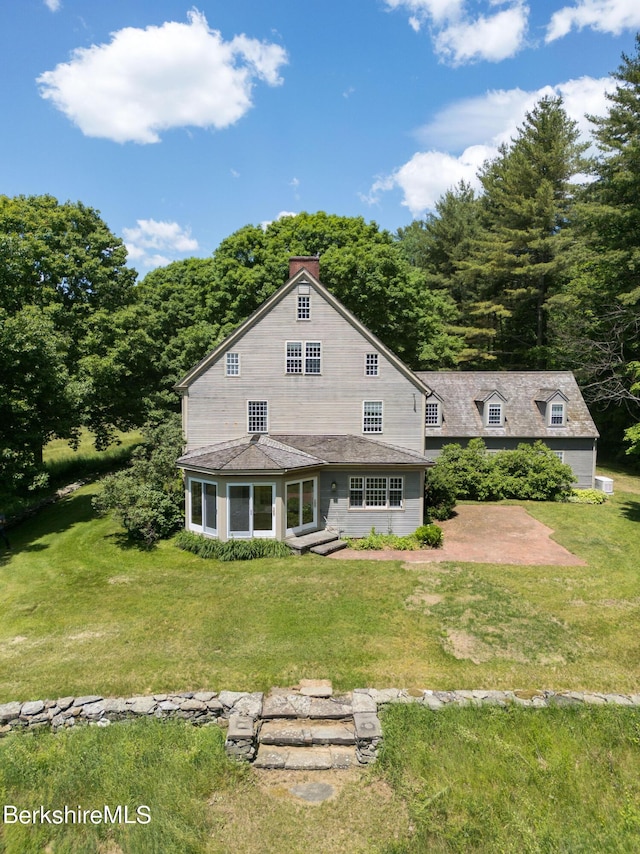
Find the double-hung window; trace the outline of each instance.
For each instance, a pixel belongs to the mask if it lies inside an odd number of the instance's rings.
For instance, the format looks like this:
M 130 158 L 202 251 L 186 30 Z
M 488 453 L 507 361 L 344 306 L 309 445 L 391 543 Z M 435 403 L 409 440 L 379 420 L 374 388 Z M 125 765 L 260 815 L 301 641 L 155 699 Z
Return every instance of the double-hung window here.
M 248 401 L 247 408 L 247 428 L 249 433 L 255 434 L 268 432 L 268 401 Z
M 370 477 L 352 476 L 349 482 L 349 506 L 353 509 L 391 509 L 402 510 L 404 505 L 403 486 L 403 477 L 374 476 Z
M 383 401 L 363 401 L 363 422 L 362 433 L 383 433 Z
M 240 357 L 239 353 L 233 352 L 228 352 L 226 355 L 226 376 L 240 376 Z
M 426 401 L 425 420 L 425 425 L 428 427 L 440 426 L 440 405 L 438 401 Z
M 367 353 L 365 356 L 365 376 L 379 376 L 379 360 L 378 353 Z
M 565 419 L 564 412 L 564 403 L 552 403 L 550 413 L 550 426 L 564 426 Z
M 487 426 L 502 426 L 503 421 L 502 412 L 502 403 L 488 403 Z
M 310 295 L 301 295 L 299 294 L 297 298 L 297 320 L 310 320 Z
M 319 375 L 321 372 L 322 350 L 321 342 L 316 341 L 306 342 L 297 341 L 293 342 L 286 342 L 285 373 L 291 375 L 297 375 L 304 374 Z

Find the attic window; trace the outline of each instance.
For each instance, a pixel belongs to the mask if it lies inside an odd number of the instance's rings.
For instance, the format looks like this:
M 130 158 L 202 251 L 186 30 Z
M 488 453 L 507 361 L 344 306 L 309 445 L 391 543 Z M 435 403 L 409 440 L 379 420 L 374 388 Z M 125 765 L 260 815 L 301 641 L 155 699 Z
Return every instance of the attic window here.
M 297 297 L 297 320 L 310 320 L 310 295 L 306 294 L 301 294 L 299 293 Z
M 379 364 L 378 353 L 367 353 L 365 356 L 365 376 L 379 376 Z
M 239 353 L 231 352 L 226 353 L 226 376 L 240 376 L 240 358 Z
M 487 426 L 502 426 L 503 422 L 502 404 L 493 402 L 488 404 L 487 415 Z
M 564 426 L 565 420 L 564 403 L 552 403 L 550 409 L 550 415 L 549 422 L 550 426 Z

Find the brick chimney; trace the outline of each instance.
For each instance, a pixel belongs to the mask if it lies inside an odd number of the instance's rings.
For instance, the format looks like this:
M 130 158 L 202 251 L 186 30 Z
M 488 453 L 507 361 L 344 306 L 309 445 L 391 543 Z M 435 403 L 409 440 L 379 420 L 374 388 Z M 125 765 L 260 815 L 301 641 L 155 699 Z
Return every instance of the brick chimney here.
M 319 255 L 314 256 L 294 256 L 289 259 L 289 278 L 293 277 L 298 271 L 304 268 L 315 278 L 319 280 Z

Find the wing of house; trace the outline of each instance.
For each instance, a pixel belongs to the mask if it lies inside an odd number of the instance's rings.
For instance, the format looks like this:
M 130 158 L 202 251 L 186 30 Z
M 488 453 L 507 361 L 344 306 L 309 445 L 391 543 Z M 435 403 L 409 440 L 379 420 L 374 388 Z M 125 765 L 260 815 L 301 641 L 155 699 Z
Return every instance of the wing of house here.
M 571 465 L 579 487 L 592 487 L 595 470 L 597 430 L 572 373 L 564 371 L 549 372 L 421 372 L 417 374 L 432 391 L 426 400 L 426 456 L 435 459 L 444 444 L 455 442 L 465 445 L 471 438 L 482 437 L 489 451 L 515 448 L 518 443 L 542 440 L 566 463 Z
M 423 523 L 424 472 L 446 442 L 463 442 L 480 435 L 491 449 L 514 447 L 520 441 L 543 439 L 572 466 L 579 484 L 592 486 L 597 432 L 571 373 L 475 373 L 453 372 L 413 373 L 320 283 L 318 258 L 291 258 L 290 279 L 175 386 L 182 396 L 185 453 L 177 463 L 185 472 L 186 528 L 219 538 L 270 537 L 279 539 L 328 527 L 347 536 L 363 536 L 373 527 L 382 532 L 409 534 Z
M 424 455 L 424 400 L 430 390 L 318 281 L 318 258 L 292 258 L 289 280 L 231 335 L 189 372 L 176 387 L 182 395 L 186 452 L 177 464 L 185 471 L 187 528 L 224 539 L 255 536 L 279 538 L 330 526 L 345 535 L 358 536 L 368 533 L 371 527 L 400 534 L 413 532 L 423 521 L 424 471 L 429 464 Z

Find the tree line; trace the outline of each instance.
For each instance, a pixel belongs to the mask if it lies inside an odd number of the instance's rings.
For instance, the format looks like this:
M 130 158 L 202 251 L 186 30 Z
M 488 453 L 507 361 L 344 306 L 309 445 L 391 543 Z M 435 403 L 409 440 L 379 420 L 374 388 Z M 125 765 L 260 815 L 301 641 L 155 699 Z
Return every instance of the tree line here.
M 140 281 L 126 263 L 126 249 L 94 209 L 44 196 L 0 197 L 0 476 L 4 490 L 27 491 L 42 479 L 42 447 L 54 436 L 76 441 L 83 426 L 94 431 L 98 448 L 110 444 L 115 432 L 159 421 L 178 406 L 173 384 L 287 279 L 289 256 L 320 253 L 322 282 L 413 369 L 573 369 L 607 439 L 620 444 L 624 430 L 640 452 L 640 311 L 640 35 L 633 56 L 623 55 L 605 116 L 591 118 L 596 153 L 589 156 L 559 98 L 541 98 L 512 138 L 480 171 L 481 193 L 462 183 L 442 195 L 434 212 L 393 234 L 360 217 L 301 213 L 263 226 L 247 225 L 224 239 L 209 259 L 186 259 L 153 271 Z

